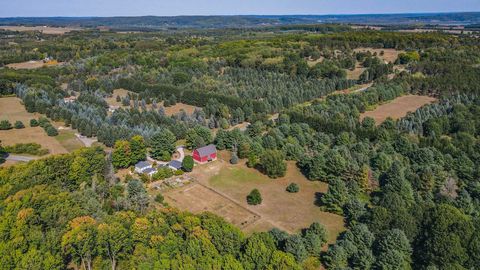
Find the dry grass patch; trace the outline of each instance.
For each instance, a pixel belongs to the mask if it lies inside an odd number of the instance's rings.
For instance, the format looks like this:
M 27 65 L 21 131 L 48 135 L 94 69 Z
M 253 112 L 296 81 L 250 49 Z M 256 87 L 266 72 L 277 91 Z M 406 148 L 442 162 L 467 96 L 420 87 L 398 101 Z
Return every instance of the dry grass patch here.
M 388 103 L 378 106 L 375 110 L 365 112 L 360 115 L 360 120 L 362 120 L 366 117 L 370 117 L 374 119 L 377 125 L 381 124 L 384 121 L 389 117 L 394 119 L 398 119 L 406 116 L 408 112 L 413 112 L 425 105 L 435 102 L 436 100 L 435 98 L 427 96 L 411 95 L 404 95 L 406 96 L 399 97 Z
M 397 59 L 399 54 L 404 52 L 403 50 L 389 49 L 384 49 L 366 48 L 357 48 L 353 50 L 356 52 L 366 52 L 370 51 L 372 54 L 377 53 L 377 57 L 378 57 L 384 61 L 393 63 Z M 384 54 L 382 56 L 381 53 L 383 50 Z
M 309 181 L 303 176 L 293 162 L 288 162 L 287 176 L 277 179 L 270 179 L 256 170 L 246 167 L 245 162 L 237 165 L 230 165 L 227 160 L 231 157 L 228 153 L 221 152 L 218 161 L 209 164 L 196 166 L 191 176 L 199 183 L 223 195 L 230 200 L 237 203 L 244 208 L 257 214 L 260 218 L 254 222 L 241 227 L 243 231 L 249 233 L 259 231 L 265 231 L 275 227 L 291 233 L 297 232 L 301 229 L 307 227 L 314 222 L 319 222 L 325 226 L 329 234 L 329 243 L 334 242 L 339 233 L 344 230 L 343 217 L 322 211 L 316 203 L 320 195 L 326 192 L 328 187 L 326 183 Z M 259 189 L 262 195 L 263 201 L 261 205 L 251 206 L 247 204 L 246 197 L 253 188 Z M 300 186 L 300 192 L 294 194 L 286 192 L 286 188 L 292 181 Z M 171 202 L 175 206 L 189 210 L 198 206 Z M 197 197 L 206 202 L 210 199 L 206 193 Z M 237 215 L 233 213 L 227 214 L 216 213 L 230 220 L 229 215 Z
M 105 100 L 109 106 L 117 106 L 123 108 L 128 108 L 133 105 L 133 100 L 129 103 L 131 103 L 130 106 L 123 106 L 122 101 L 118 102 L 116 99 L 117 96 L 120 96 L 122 98 L 126 97 L 129 93 L 134 93 L 130 91 L 125 89 L 114 89 L 112 97 L 105 98 Z M 181 112 L 181 110 L 185 111 L 189 115 L 193 113 L 198 107 L 182 103 L 176 103 L 178 104 L 172 106 L 166 107 L 165 108 L 164 106 L 166 115 L 173 115 L 177 113 Z M 147 109 L 149 110 L 153 109 L 151 104 L 147 104 Z M 163 102 L 159 104 L 159 105 L 163 105 Z
M 164 195 L 166 202 L 180 209 L 187 210 L 193 213 L 199 213 L 207 211 L 223 217 L 229 222 L 237 226 L 242 229 L 256 222 L 260 217 L 253 212 L 209 188 L 197 183 L 193 183 L 181 188 L 168 191 Z
M 4 145 L 12 145 L 18 143 L 37 143 L 50 151 L 50 154 L 59 154 L 68 152 L 56 138 L 47 136 L 46 132 L 40 127 L 30 127 L 29 123 L 32 118 L 38 119 L 41 115 L 36 113 L 28 113 L 17 97 L 7 97 L 5 98 L 0 98 L 0 120 L 9 120 L 12 124 L 16 121 L 21 121 L 25 124 L 25 129 L 18 129 L 4 130 L 0 131 L 0 139 Z
M 69 32 L 74 31 L 78 31 L 82 29 L 80 28 L 68 27 L 59 27 L 39 26 L 29 26 L 31 27 L 25 26 L 0 26 L 0 29 L 11 31 L 17 31 L 21 32 L 32 31 L 39 31 L 45 34 L 49 34 L 62 35 Z
M 18 63 L 14 63 L 8 64 L 6 66 L 13 69 L 36 69 L 44 67 L 48 67 L 60 65 L 65 64 L 60 62 L 55 61 L 51 61 L 46 63 L 44 61 L 40 60 L 32 60 L 30 61 L 22 62 Z

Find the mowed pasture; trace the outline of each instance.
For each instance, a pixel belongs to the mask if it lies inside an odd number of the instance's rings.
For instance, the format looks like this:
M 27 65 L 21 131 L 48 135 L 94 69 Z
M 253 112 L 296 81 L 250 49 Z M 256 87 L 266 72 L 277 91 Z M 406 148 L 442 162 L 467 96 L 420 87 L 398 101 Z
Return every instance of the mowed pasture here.
M 176 103 L 175 105 L 167 107 L 164 107 L 165 111 L 165 114 L 169 116 L 179 113 L 183 110 L 184 111 L 189 115 L 190 115 L 194 112 L 197 107 L 190 105 L 182 103 Z M 124 89 L 115 89 L 112 96 L 105 99 L 108 105 L 113 106 L 117 106 L 123 108 L 129 108 L 129 106 L 123 106 L 122 101 L 118 102 L 116 99 L 117 96 L 120 96 L 122 98 L 126 97 L 129 93 L 133 93 L 128 90 Z M 152 109 L 152 105 L 151 104 L 147 104 L 147 109 Z M 131 99 L 130 106 L 133 106 L 133 102 Z M 163 103 L 159 103 L 158 105 L 163 105 Z
M 180 190 L 166 193 L 167 200 L 171 205 L 181 209 L 196 212 L 209 211 L 223 217 L 241 228 L 244 232 L 249 233 L 261 231 L 267 231 L 275 227 L 290 233 L 297 232 L 315 222 L 319 222 L 325 226 L 329 234 L 329 243 L 334 242 L 339 233 L 344 230 L 343 216 L 322 212 L 317 202 L 320 196 L 327 191 L 328 187 L 326 183 L 309 181 L 303 176 L 293 162 L 288 162 L 287 176 L 277 179 L 271 179 L 254 169 L 246 167 L 244 160 L 236 165 L 232 165 L 228 162 L 229 154 L 223 152 L 220 159 L 210 164 L 196 166 L 194 170 L 190 175 L 198 183 L 191 189 L 185 188 Z M 254 187 L 259 189 L 262 195 L 263 201 L 261 205 L 251 206 L 247 204 L 246 197 Z M 300 187 L 300 193 L 288 193 L 285 189 L 292 182 L 297 183 Z
M 26 128 L 22 129 L 0 130 L 0 139 L 3 145 L 12 145 L 18 143 L 37 143 L 50 151 L 50 154 L 58 154 L 67 153 L 82 146 L 78 141 L 69 134 L 74 132 L 70 130 L 59 130 L 59 135 L 56 137 L 49 137 L 41 127 L 30 127 L 30 119 L 38 119 L 41 115 L 37 113 L 28 113 L 17 97 L 7 97 L 3 98 L 0 98 L 0 120 L 9 120 L 12 125 L 17 121 L 22 121 Z
M 362 120 L 366 117 L 370 117 L 374 119 L 377 125 L 378 125 L 385 121 L 389 117 L 394 119 L 398 119 L 406 116 L 409 112 L 413 112 L 425 105 L 435 102 L 436 100 L 435 98 L 427 96 L 411 95 L 406 95 L 397 98 L 390 102 L 380 105 L 373 110 L 364 112 L 360 116 L 360 120 Z
M 62 35 L 69 32 L 82 30 L 81 28 L 67 27 L 61 27 L 39 26 L 0 26 L 0 29 L 10 31 L 26 32 L 29 31 L 39 31 L 45 34 Z

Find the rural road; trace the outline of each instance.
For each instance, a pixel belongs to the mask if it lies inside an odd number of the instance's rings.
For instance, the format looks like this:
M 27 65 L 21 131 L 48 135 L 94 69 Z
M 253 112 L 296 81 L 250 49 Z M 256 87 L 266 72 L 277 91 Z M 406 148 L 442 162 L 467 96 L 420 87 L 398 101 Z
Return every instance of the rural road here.
M 36 157 L 25 156 L 15 155 L 9 155 L 5 158 L 8 160 L 22 162 L 29 162 L 29 161 L 37 159 Z

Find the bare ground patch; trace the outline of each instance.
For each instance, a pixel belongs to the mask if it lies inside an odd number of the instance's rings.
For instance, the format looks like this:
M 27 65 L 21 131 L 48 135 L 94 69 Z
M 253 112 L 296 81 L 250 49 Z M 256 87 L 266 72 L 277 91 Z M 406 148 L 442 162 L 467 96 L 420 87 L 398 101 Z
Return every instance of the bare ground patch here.
M 384 121 L 389 117 L 394 119 L 398 119 L 406 116 L 408 112 L 413 112 L 425 105 L 436 101 L 436 99 L 432 97 L 427 96 L 409 95 L 404 95 L 406 96 L 399 97 L 392 101 L 388 103 L 378 106 L 375 110 L 365 112 L 360 115 L 360 120 L 362 120 L 366 117 L 370 117 L 374 119 L 377 125 L 381 124 Z

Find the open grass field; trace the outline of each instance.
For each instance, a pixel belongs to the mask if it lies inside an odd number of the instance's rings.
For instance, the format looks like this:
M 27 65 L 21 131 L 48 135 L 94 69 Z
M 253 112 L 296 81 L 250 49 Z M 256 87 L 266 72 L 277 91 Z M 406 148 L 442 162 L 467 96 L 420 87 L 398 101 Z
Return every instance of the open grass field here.
M 177 103 L 177 104 L 173 106 L 165 107 L 165 111 L 166 115 L 173 115 L 180 112 L 182 110 L 184 110 L 189 115 L 193 113 L 197 107 L 190 105 L 181 103 Z M 127 108 L 129 106 L 123 106 L 121 102 L 116 102 L 116 97 L 119 96 L 123 98 L 128 95 L 129 91 L 125 89 L 114 89 L 112 97 L 106 98 L 105 99 L 108 105 L 113 106 L 118 106 L 123 108 Z M 151 109 L 153 105 L 149 104 L 151 105 L 147 105 L 147 109 Z M 133 101 L 131 101 L 131 105 L 133 106 Z
M 377 125 L 381 124 L 388 116 L 394 119 L 398 119 L 406 116 L 408 112 L 413 112 L 425 105 L 436 101 L 436 99 L 432 97 L 427 96 L 409 95 L 404 95 L 406 96 L 399 97 L 392 101 L 388 103 L 379 106 L 375 109 L 361 114 L 360 119 L 361 121 L 366 117 L 370 117 L 374 119 Z
M 67 135 L 68 131 L 59 130 L 60 134 L 60 138 L 47 136 L 46 132 L 40 127 L 30 127 L 29 122 L 32 118 L 38 119 L 41 115 L 36 113 L 28 113 L 17 97 L 8 97 L 4 98 L 0 98 L 0 120 L 9 120 L 12 124 L 18 120 L 23 122 L 26 128 L 22 129 L 0 130 L 0 139 L 3 145 L 12 145 L 18 143 L 37 143 L 50 151 L 50 154 L 56 154 L 67 153 L 71 149 L 75 148 L 77 144 L 71 139 L 70 135 Z
M 82 29 L 80 28 L 64 27 L 59 27 L 39 26 L 33 26 L 29 27 L 25 26 L 0 26 L 0 29 L 11 31 L 17 31 L 21 32 L 30 31 L 39 31 L 45 34 L 63 35 L 64 34 L 73 31 L 78 31 Z
M 209 211 L 221 216 L 240 227 L 244 232 L 249 233 L 268 230 L 275 227 L 291 233 L 296 232 L 314 222 L 318 222 L 324 225 L 329 233 L 329 242 L 332 243 L 340 232 L 344 230 L 343 217 L 334 214 L 322 212 L 316 202 L 321 194 L 327 191 L 327 184 L 320 182 L 313 182 L 306 179 L 300 172 L 293 162 L 288 162 L 287 176 L 277 179 L 270 179 L 254 169 L 248 168 L 243 161 L 236 165 L 228 164 L 229 154 L 222 152 L 219 159 L 212 163 L 196 166 L 194 170 L 190 175 L 197 182 L 192 185 L 176 190 L 167 192 L 165 197 L 170 204 L 180 209 L 196 212 Z M 251 206 L 246 203 L 246 197 L 253 188 L 259 189 L 263 198 L 262 204 L 257 206 Z M 296 182 L 300 187 L 300 192 L 293 194 L 284 191 L 290 182 Z
M 64 64 L 56 61 L 53 61 L 46 63 L 40 60 L 31 60 L 33 61 L 28 61 L 24 62 L 7 64 L 6 66 L 13 69 L 36 69 L 44 67 L 48 67 L 60 65 Z
M 66 130 L 59 130 L 59 135 L 55 137 L 54 138 L 69 152 L 76 150 L 85 146 L 75 135 L 75 131 L 68 129 Z
M 357 48 L 353 50 L 356 52 L 365 52 L 370 51 L 373 55 L 373 53 L 377 53 L 377 57 L 387 62 L 395 62 L 395 61 L 398 57 L 399 54 L 405 52 L 401 50 L 391 49 L 384 49 L 366 48 Z M 383 50 L 384 54 L 382 56 L 381 53 Z

